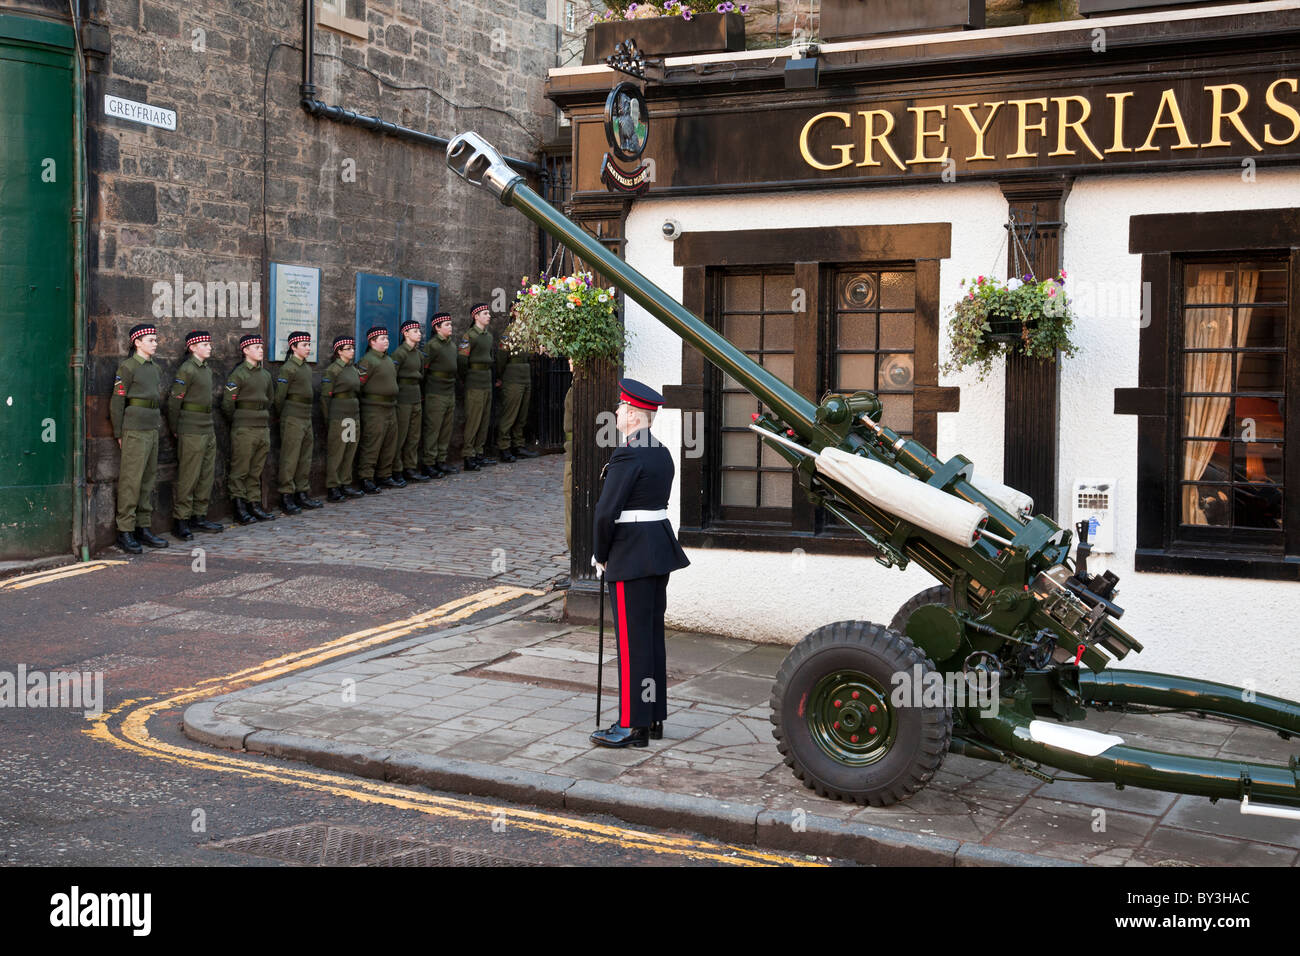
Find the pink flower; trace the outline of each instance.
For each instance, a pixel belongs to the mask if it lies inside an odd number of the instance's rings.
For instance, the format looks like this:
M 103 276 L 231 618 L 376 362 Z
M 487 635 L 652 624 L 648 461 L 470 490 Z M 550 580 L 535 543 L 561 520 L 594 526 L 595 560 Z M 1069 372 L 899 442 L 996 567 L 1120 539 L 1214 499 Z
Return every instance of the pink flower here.
M 1048 294 L 1049 297 L 1055 297 L 1057 293 L 1057 289 L 1053 285 L 1053 287 L 1049 289 Z
M 981 275 L 982 276 L 979 276 L 977 280 L 977 284 L 981 284 L 985 281 L 985 277 Z

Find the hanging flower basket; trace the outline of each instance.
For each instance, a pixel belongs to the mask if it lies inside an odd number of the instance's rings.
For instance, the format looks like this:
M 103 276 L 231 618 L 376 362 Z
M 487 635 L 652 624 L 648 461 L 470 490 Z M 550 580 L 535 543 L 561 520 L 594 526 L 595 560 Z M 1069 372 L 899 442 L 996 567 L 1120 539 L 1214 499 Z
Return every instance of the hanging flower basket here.
M 1013 353 L 1053 362 L 1058 351 L 1070 357 L 1077 351 L 1068 334 L 1073 327 L 1073 316 L 1064 288 L 1066 274 L 1063 270 L 1056 278 L 1038 281 L 1032 275 L 1006 280 L 980 276 L 970 281 L 962 280 L 963 295 L 949 310 L 950 359 L 942 368 L 946 374 L 975 365 L 981 382 L 991 370 L 995 359 L 1001 355 Z
M 596 286 L 591 272 L 578 272 L 564 277 L 544 277 L 532 284 L 527 276 L 522 279 L 512 310 L 512 320 L 504 334 L 504 340 L 519 350 L 569 358 L 578 366 L 601 360 L 619 362 L 630 337 L 616 315 L 614 288 Z
M 665 3 L 609 3 L 607 11 L 587 31 L 583 65 L 601 64 L 611 54 L 618 43 L 628 39 L 635 40 L 639 52 L 648 57 L 678 56 L 717 52 L 733 52 L 745 49 L 745 14 L 749 5 L 722 0 L 705 0 L 684 3 L 669 0 Z

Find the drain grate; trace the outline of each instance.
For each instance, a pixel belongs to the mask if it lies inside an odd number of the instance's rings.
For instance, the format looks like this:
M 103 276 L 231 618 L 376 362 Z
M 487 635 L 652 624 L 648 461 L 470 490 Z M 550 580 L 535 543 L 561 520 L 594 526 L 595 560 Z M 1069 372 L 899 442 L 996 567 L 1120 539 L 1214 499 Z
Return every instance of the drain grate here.
M 389 835 L 380 831 L 322 823 L 312 823 L 273 830 L 209 844 L 209 848 L 271 858 L 306 865 L 352 867 L 375 866 L 420 867 L 530 867 L 541 865 L 440 844 L 433 844 Z

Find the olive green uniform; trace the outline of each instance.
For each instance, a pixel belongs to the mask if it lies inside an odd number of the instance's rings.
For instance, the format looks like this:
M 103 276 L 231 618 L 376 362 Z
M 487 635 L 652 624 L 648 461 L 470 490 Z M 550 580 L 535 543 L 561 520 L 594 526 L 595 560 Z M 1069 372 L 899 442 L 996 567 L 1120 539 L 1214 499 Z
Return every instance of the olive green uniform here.
M 270 447 L 269 410 L 272 397 L 272 377 L 261 363 L 255 365 L 246 360 L 231 371 L 221 402 L 223 412 L 231 421 L 231 460 L 227 483 L 230 497 L 259 504 L 261 500 L 261 476 Z
M 425 465 L 432 466 L 446 463 L 453 425 L 455 409 L 455 389 L 458 367 L 458 355 L 455 341 L 450 335 L 443 341 L 435 331 L 427 347 L 428 362 L 424 380 L 424 405 L 422 458 Z
M 572 502 L 573 472 L 572 462 L 573 442 L 572 399 L 572 387 L 566 391 L 563 408 L 564 450 L 565 456 L 563 478 L 563 487 L 565 518 L 566 546 L 571 552 L 572 524 Z
M 393 467 L 393 471 L 413 470 L 419 467 L 422 408 L 422 396 L 421 385 L 427 364 L 427 355 L 420 345 L 413 347 L 404 342 L 391 354 L 397 373 L 398 384 L 396 414 L 397 418 L 396 451 Z
M 459 356 L 466 371 L 466 419 L 463 451 L 466 456 L 482 456 L 487 442 L 492 401 L 493 351 L 493 336 L 488 329 L 479 330 L 476 326 L 472 326 L 466 335 L 469 345 L 469 356 Z
M 326 488 L 339 488 L 352 482 L 353 467 L 358 445 L 357 437 L 360 426 L 360 377 L 357 365 L 335 358 L 322 377 L 320 399 L 322 416 L 327 423 L 327 443 Z
M 369 350 L 358 364 L 360 380 L 360 399 L 362 423 L 358 470 L 360 479 L 373 479 L 377 471 L 382 478 L 392 474 L 396 447 L 396 400 L 398 389 L 396 366 L 389 355 Z
M 314 398 L 312 370 L 304 360 L 291 353 L 280 368 L 276 379 L 274 406 L 280 421 L 280 439 L 279 490 L 280 494 L 310 493 L 310 469 L 314 445 L 312 406 Z
M 117 527 L 120 532 L 132 532 L 137 528 L 148 529 L 151 522 L 153 494 L 156 478 L 160 423 L 161 368 L 152 361 L 136 352 L 118 367 L 110 404 L 110 415 L 115 437 L 121 440 L 121 456 L 117 493 Z
M 177 441 L 178 469 L 174 493 L 173 516 L 176 520 L 206 519 L 215 472 L 216 442 L 212 413 L 214 400 L 214 377 L 211 365 L 191 353 L 177 370 L 167 399 L 168 418 Z
M 499 349 L 497 357 L 497 374 L 502 383 L 501 393 L 502 403 L 499 418 L 497 446 L 502 450 L 508 450 L 513 446 L 520 447 L 524 446 L 524 430 L 529 410 L 532 386 L 532 371 L 529 356 L 524 353 L 508 352 L 504 349 Z

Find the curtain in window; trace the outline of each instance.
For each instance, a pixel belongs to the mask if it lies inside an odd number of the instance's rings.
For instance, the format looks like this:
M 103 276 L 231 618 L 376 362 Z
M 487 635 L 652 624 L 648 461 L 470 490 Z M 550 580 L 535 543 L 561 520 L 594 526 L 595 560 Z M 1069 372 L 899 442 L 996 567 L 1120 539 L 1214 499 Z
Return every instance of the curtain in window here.
M 1224 305 L 1220 308 L 1185 308 L 1184 349 L 1230 349 L 1234 347 L 1231 303 L 1235 297 L 1228 270 L 1201 269 L 1194 284 L 1187 287 L 1186 306 Z M 1184 392 L 1232 392 L 1234 354 L 1239 367 L 1242 353 L 1223 351 L 1188 355 Z M 1184 401 L 1184 434 L 1195 436 L 1220 436 L 1234 399 L 1224 394 L 1189 398 Z M 1199 481 L 1213 456 L 1216 443 L 1212 441 L 1184 442 L 1184 481 Z M 1184 524 L 1207 524 L 1208 520 L 1199 503 L 1197 485 L 1183 485 L 1181 519 Z M 1237 272 L 1237 303 L 1253 302 L 1259 281 L 1259 269 L 1239 268 Z M 1238 307 L 1236 347 L 1243 347 L 1246 341 L 1253 309 Z

